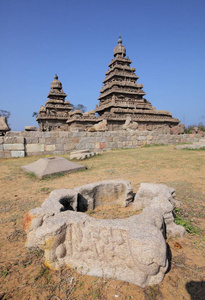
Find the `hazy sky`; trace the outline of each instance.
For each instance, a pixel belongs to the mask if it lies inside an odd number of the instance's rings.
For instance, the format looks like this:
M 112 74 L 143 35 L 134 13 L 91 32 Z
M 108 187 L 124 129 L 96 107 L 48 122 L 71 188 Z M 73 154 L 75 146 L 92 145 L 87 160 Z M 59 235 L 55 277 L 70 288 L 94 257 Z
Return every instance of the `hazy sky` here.
M 205 0 L 69 0 L 0 0 L 0 71 L 0 109 L 11 111 L 10 123 L 12 130 L 24 130 L 24 125 L 37 125 L 32 113 L 38 111 L 41 105 L 45 104 L 53 76 L 57 73 L 67 95 L 67 100 L 74 104 L 83 104 L 90 110 L 95 108 L 95 104 L 99 103 L 98 98 L 108 65 L 113 57 L 113 50 L 117 43 L 119 32 L 122 36 L 123 44 L 126 48 L 127 54 L 132 61 L 131 66 L 136 68 L 136 74 L 139 78 L 138 83 L 144 84 L 145 97 L 158 109 L 169 110 L 173 116 L 178 118 L 187 125 L 201 122 L 205 123 Z

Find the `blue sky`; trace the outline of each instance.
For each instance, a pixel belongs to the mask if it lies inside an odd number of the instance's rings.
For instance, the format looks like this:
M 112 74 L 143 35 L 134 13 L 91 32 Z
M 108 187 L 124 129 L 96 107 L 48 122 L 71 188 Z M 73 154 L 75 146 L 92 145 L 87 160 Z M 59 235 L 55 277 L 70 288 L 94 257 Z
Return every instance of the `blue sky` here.
M 139 78 L 138 83 L 144 84 L 145 97 L 158 109 L 169 110 L 173 116 L 178 118 L 187 125 L 201 122 L 205 123 L 205 0 L 199 0 L 122 0 L 8 0 L 0 0 L 0 39 L 1 43 L 0 52 L 0 92 L 0 109 L 11 111 L 10 123 L 12 130 L 24 130 L 25 125 L 37 125 L 32 113 L 39 110 L 40 106 L 45 104 L 53 76 L 57 73 L 70 102 L 76 105 L 83 104 L 90 110 L 95 108 L 95 104 L 100 103 L 97 99 L 110 61 L 113 57 L 113 50 L 117 43 L 119 32 L 122 36 L 123 44 L 126 48 L 127 54 L 132 61 L 131 66 L 136 68 L 136 73 Z

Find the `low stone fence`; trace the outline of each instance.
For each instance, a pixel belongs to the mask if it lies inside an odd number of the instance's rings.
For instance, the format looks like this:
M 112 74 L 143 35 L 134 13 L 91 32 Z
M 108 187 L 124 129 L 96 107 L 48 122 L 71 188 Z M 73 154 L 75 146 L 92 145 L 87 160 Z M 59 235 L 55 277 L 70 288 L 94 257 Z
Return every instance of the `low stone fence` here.
M 118 131 L 96 132 L 57 132 L 59 131 L 43 132 L 38 131 L 30 132 L 22 131 L 20 132 L 9 132 L 4 136 L 0 138 L 0 158 L 19 157 L 38 155 L 62 155 L 74 150 L 79 150 L 88 149 L 94 151 L 111 150 L 121 148 L 136 148 L 136 147 L 148 144 L 166 144 L 189 143 L 198 142 L 202 135 L 200 134 L 187 134 L 175 135 L 165 134 L 153 131 Z

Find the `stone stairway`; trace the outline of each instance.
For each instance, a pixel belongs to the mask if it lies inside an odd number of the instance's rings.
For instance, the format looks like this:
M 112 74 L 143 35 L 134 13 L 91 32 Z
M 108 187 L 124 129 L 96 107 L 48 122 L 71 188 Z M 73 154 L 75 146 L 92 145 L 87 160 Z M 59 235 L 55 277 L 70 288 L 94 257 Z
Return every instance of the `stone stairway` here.
M 200 141 L 194 142 L 192 143 L 194 144 L 190 144 L 178 145 L 175 147 L 178 149 L 182 149 L 186 148 L 191 149 L 196 149 L 205 148 L 205 137 L 202 138 L 198 140 Z
M 202 147 L 205 147 L 205 137 L 201 138 L 198 142 L 193 142 L 194 145 Z

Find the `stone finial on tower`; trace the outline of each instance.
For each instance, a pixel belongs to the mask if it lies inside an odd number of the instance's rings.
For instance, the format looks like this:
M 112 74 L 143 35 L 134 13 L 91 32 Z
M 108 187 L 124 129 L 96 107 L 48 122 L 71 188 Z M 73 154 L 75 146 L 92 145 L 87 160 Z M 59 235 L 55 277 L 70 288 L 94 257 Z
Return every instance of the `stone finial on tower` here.
M 122 44 L 121 34 L 119 34 L 118 43 L 118 44 Z

